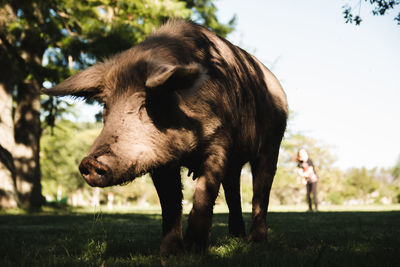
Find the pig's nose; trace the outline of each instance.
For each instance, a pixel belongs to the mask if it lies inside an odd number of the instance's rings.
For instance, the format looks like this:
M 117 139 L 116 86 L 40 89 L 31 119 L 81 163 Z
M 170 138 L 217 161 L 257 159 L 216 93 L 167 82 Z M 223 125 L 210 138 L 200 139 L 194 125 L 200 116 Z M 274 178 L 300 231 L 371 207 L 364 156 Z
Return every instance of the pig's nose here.
M 110 169 L 105 165 L 94 158 L 92 157 L 87 157 L 82 160 L 82 161 L 79 167 L 79 169 L 82 175 L 88 184 L 92 186 L 103 187 L 109 186 L 110 179 L 111 177 L 110 173 Z

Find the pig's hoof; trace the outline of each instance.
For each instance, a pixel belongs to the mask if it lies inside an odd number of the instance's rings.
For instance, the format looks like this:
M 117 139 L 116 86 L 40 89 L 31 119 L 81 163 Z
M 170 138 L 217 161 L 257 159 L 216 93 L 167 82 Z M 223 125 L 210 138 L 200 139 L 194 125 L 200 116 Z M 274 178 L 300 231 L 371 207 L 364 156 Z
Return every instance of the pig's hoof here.
M 171 236 L 170 237 L 166 237 L 163 241 L 160 248 L 160 253 L 162 256 L 173 255 L 179 255 L 184 253 L 184 246 L 183 241 L 181 237 Z
M 185 249 L 186 251 L 190 251 L 201 254 L 206 252 L 207 250 L 207 241 L 203 239 L 197 240 L 196 240 L 185 238 L 184 245 L 185 243 Z
M 256 230 L 254 230 L 250 232 L 248 239 L 248 241 L 253 242 L 263 242 L 267 240 L 267 229 L 265 228 L 259 228 Z
M 186 251 L 190 251 L 192 249 L 193 245 L 194 242 L 192 238 L 185 237 L 184 242 L 184 247 Z
M 244 225 L 230 225 L 229 228 L 229 234 L 234 237 L 245 237 L 246 233 L 245 235 L 245 229 Z
M 189 224 L 189 225 L 184 238 L 185 250 L 190 251 L 194 249 L 194 252 L 199 253 L 203 253 L 207 251 L 208 245 L 208 239 L 210 234 L 210 230 L 209 227 L 203 227 L 203 225 L 198 226 L 194 227 Z

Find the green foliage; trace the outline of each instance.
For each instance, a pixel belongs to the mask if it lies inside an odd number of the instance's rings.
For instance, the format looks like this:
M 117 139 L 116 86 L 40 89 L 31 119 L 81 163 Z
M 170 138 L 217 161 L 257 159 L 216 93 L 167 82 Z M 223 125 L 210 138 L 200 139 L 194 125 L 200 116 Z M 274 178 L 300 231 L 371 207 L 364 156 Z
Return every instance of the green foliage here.
M 351 196 L 356 197 L 362 197 L 373 192 L 378 189 L 379 186 L 378 181 L 374 180 L 374 178 L 373 173 L 369 171 L 364 167 L 360 169 L 352 169 L 347 172 L 347 178 L 345 182 L 345 184 L 347 187 L 349 192 L 351 192 Z
M 394 178 L 395 179 L 400 182 L 400 156 L 399 156 L 396 163 L 391 172 L 391 173 Z
M 58 189 L 61 185 L 64 195 L 68 192 L 72 192 L 84 186 L 84 181 L 81 177 L 78 167 L 82 159 L 87 153 L 94 139 L 99 133 L 102 126 L 99 124 L 78 124 L 63 120 L 58 123 L 53 129 L 49 128 L 45 128 L 42 134 L 41 143 L 41 164 L 42 178 L 43 194 L 56 199 Z
M 326 198 L 327 201 L 334 205 L 342 205 L 344 201 L 344 197 L 338 191 L 334 191 L 330 193 L 329 193 Z
M 219 22 L 216 15 L 217 9 L 213 2 L 208 0 L 185 0 L 186 4 L 189 9 L 193 10 L 193 20 L 207 27 L 223 37 L 225 37 L 233 30 L 235 23 L 236 19 L 235 15 L 227 24 L 223 24 Z
M 0 76 L 2 80 L 6 78 L 11 87 L 27 81 L 35 81 L 36 87 L 40 88 L 44 82 L 52 84 L 58 83 L 75 72 L 109 56 L 136 45 L 155 29 L 170 18 L 176 18 L 193 19 L 224 36 L 233 30 L 234 18 L 226 24 L 221 23 L 216 16 L 217 10 L 212 0 L 193 1 L 171 0 L 77 0 L 32 0 L 28 1 L 0 1 L 0 30 L 1 48 L 0 59 L 4 62 L 8 62 L 8 67 Z M 48 112 L 46 122 L 53 126 L 55 119 L 63 110 L 57 110 L 60 101 L 54 101 L 51 97 L 42 101 L 43 106 Z
M 356 4 L 351 4 L 355 1 L 351 0 L 348 0 L 346 4 L 343 7 L 343 13 L 346 23 L 353 23 L 359 26 L 363 19 L 360 17 L 361 8 L 362 4 L 362 0 L 356 1 Z M 389 11 L 396 8 L 400 3 L 400 1 L 396 0 L 364 0 L 364 2 L 369 2 L 372 8 L 371 13 L 376 16 L 381 16 L 385 15 Z M 394 19 L 400 26 L 400 11 Z M 354 12 L 355 9 L 357 13 Z

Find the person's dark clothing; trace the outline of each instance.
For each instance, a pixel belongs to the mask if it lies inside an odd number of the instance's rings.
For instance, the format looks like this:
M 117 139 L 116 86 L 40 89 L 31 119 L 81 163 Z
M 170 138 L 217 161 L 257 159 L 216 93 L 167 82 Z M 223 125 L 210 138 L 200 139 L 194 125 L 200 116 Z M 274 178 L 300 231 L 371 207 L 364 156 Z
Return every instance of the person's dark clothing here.
M 317 190 L 317 186 L 318 182 L 307 182 L 306 186 L 307 192 L 307 199 L 309 210 L 312 210 L 312 206 L 311 193 L 313 194 L 313 200 L 315 207 L 316 210 L 318 210 L 318 205 Z

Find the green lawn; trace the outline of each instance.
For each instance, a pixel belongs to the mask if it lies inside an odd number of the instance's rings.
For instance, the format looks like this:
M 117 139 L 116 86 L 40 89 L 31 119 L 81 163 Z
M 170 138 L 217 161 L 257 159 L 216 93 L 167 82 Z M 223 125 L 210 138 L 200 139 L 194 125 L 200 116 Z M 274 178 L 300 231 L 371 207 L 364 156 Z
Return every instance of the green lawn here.
M 253 244 L 241 239 L 227 237 L 227 213 L 215 213 L 208 254 L 201 255 L 188 253 L 178 257 L 169 257 L 166 261 L 167 266 L 343 266 L 398 266 L 400 257 L 400 206 L 375 206 L 371 208 L 362 207 L 357 211 L 352 211 L 341 208 L 327 208 L 318 213 L 299 212 L 304 208 L 278 207 L 271 207 L 271 211 L 268 215 L 269 227 L 269 241 L 261 244 Z M 104 212 L 97 209 L 95 213 L 83 210 L 74 210 L 64 211 L 50 210 L 39 213 L 27 214 L 20 212 L 0 212 L 0 266 L 161 266 L 161 260 L 158 253 L 161 236 L 161 216 L 158 209 Z M 249 229 L 251 213 L 244 213 L 246 224 Z M 222 212 L 221 208 L 216 208 L 216 212 Z M 187 217 L 183 219 L 186 224 Z

